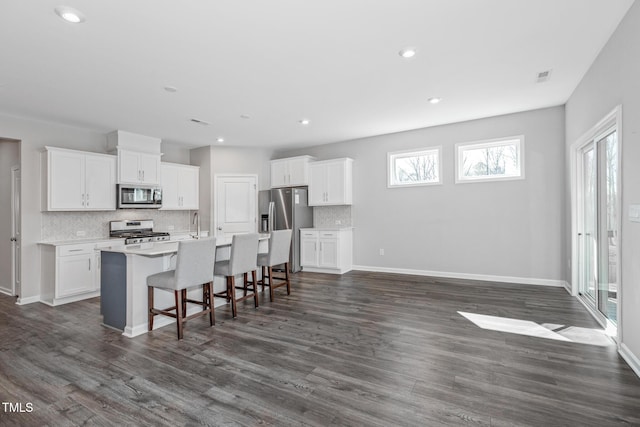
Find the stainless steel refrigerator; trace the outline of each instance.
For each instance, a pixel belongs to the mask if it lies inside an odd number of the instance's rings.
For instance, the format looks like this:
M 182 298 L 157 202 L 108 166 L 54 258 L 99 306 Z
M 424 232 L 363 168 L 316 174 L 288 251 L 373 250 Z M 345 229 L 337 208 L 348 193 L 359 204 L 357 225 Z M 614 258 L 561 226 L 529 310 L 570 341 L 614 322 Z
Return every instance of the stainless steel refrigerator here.
M 309 228 L 313 226 L 313 208 L 308 206 L 308 187 L 286 187 L 269 190 L 259 191 L 260 227 L 260 232 L 269 232 L 273 230 L 292 229 L 292 241 L 289 266 L 291 272 L 296 272 L 301 270 L 300 263 L 300 228 Z

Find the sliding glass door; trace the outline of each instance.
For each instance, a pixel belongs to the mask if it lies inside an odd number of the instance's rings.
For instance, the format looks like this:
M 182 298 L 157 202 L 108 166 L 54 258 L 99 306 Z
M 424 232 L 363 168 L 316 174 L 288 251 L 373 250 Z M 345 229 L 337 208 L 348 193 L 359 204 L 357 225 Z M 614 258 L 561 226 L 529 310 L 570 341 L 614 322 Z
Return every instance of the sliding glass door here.
M 578 149 L 578 174 L 579 194 L 578 213 L 579 289 L 586 302 L 606 319 L 615 325 L 617 321 L 618 287 L 618 227 L 618 190 L 619 168 L 617 132 L 615 127 L 608 129 Z

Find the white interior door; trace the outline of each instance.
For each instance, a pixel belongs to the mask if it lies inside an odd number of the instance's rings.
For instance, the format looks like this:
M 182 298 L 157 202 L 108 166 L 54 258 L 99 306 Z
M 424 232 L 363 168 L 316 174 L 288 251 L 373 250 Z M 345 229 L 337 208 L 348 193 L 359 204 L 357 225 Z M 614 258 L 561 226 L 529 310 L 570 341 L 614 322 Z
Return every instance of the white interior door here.
M 20 268 L 21 240 L 20 209 L 21 203 L 20 184 L 21 180 L 19 167 L 16 166 L 11 169 L 12 181 L 12 198 L 11 202 L 12 208 L 12 275 L 12 284 L 11 295 L 15 295 L 20 289 L 21 270 Z
M 231 236 L 235 234 L 257 232 L 256 208 L 257 198 L 257 175 L 216 175 L 215 196 L 216 203 L 215 210 L 216 236 Z

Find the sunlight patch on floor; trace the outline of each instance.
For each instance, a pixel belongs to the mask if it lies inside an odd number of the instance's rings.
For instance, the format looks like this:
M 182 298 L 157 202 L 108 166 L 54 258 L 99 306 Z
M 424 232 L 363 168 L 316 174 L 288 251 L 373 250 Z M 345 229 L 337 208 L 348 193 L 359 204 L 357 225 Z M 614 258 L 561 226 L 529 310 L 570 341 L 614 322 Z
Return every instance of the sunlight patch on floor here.
M 529 336 L 556 340 L 602 346 L 614 345 L 613 340 L 603 331 L 605 330 L 547 323 L 541 324 L 532 321 L 487 315 L 464 312 L 458 312 L 458 313 L 479 327 L 484 329 Z

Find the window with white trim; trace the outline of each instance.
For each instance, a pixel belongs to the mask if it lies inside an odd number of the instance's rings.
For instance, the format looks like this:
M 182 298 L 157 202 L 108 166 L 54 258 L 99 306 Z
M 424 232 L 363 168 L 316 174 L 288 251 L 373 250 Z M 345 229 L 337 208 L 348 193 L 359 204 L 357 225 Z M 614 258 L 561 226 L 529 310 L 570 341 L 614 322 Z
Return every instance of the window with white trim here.
M 441 161 L 441 147 L 431 147 L 423 149 L 388 153 L 388 187 L 415 186 L 441 184 L 441 173 L 440 169 Z
M 494 140 L 456 144 L 456 183 L 469 182 L 520 179 L 524 178 L 524 135 Z

